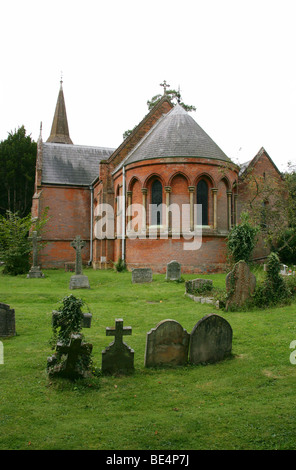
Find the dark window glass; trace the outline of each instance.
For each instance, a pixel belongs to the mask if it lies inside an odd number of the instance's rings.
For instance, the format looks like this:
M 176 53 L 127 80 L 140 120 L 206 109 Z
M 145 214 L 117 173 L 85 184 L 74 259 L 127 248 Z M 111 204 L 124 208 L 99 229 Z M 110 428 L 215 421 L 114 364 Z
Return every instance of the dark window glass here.
M 151 225 L 160 225 L 162 220 L 161 208 L 162 200 L 162 185 L 159 180 L 155 180 L 152 185 L 152 200 L 151 198 L 152 206 L 151 221 Z
M 197 204 L 201 204 L 202 206 L 202 225 L 208 225 L 208 187 L 207 183 L 203 180 L 200 180 L 197 186 Z

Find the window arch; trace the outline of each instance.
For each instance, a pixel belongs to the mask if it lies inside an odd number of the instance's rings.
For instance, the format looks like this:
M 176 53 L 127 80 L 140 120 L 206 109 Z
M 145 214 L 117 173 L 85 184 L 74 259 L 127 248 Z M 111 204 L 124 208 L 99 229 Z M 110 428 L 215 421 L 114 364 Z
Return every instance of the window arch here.
M 208 225 L 208 186 L 207 182 L 203 179 L 202 179 L 198 182 L 197 187 L 197 204 L 201 204 L 202 206 L 202 225 Z
M 152 183 L 151 190 L 151 225 L 161 225 L 162 221 L 161 204 L 162 206 L 162 186 L 161 182 L 157 179 Z

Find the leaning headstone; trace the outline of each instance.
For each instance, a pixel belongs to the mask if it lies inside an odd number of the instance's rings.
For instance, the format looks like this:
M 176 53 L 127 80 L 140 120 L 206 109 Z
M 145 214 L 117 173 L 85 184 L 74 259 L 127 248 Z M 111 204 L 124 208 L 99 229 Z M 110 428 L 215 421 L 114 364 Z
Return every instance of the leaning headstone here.
M 190 348 L 189 359 L 192 364 L 210 363 L 214 363 L 222 360 L 231 354 L 232 346 L 232 329 L 229 323 L 222 317 L 216 314 L 207 315 L 197 322 L 190 335 Z
M 256 285 L 256 278 L 254 274 L 250 271 L 248 264 L 244 261 L 238 261 L 235 265 L 232 271 L 227 274 L 226 279 L 226 289 L 228 293 L 228 298 L 226 304 L 226 310 L 232 306 L 242 306 L 246 301 L 254 292 Z
M 27 278 L 42 278 L 45 276 L 44 275 L 40 269 L 40 266 L 38 266 L 37 257 L 38 259 L 38 243 L 41 239 L 42 238 L 37 236 L 37 231 L 32 231 L 32 236 L 28 239 L 32 240 L 33 256 L 33 264 L 28 274 L 27 273 Z
M 115 319 L 115 328 L 107 327 L 106 330 L 106 336 L 115 336 L 114 340 L 106 349 L 102 351 L 102 372 L 107 374 L 122 373 L 128 373 L 134 370 L 134 352 L 123 340 L 123 335 L 132 335 L 132 327 L 123 327 L 123 319 Z
M 181 264 L 174 260 L 167 264 L 166 273 L 166 280 L 177 281 L 181 279 Z
M 10 309 L 10 306 L 4 303 L 0 303 L 0 337 L 7 337 L 14 336 L 16 335 L 15 326 L 15 311 L 14 309 Z
M 152 272 L 151 268 L 136 268 L 132 270 L 132 283 L 147 283 L 152 282 Z
M 82 273 L 82 258 L 81 251 L 85 245 L 85 241 L 81 240 L 81 236 L 76 236 L 74 240 L 71 242 L 71 246 L 76 250 L 75 275 L 71 276 L 70 283 L 70 289 L 89 288 L 90 288 L 88 277 Z
M 55 375 L 73 379 L 86 376 L 89 371 L 87 366 L 90 362 L 90 358 L 92 351 L 92 344 L 83 342 L 81 334 L 72 334 L 68 344 L 63 344 L 62 342 L 58 342 L 56 346 L 56 353 L 47 359 L 47 373 L 52 376 Z M 61 360 L 62 356 L 64 360 Z
M 158 323 L 156 327 L 152 329 L 147 333 L 146 339 L 145 366 L 147 367 L 164 366 L 162 365 L 171 366 L 185 365 L 188 360 L 188 354 L 190 335 L 177 321 L 168 319 Z

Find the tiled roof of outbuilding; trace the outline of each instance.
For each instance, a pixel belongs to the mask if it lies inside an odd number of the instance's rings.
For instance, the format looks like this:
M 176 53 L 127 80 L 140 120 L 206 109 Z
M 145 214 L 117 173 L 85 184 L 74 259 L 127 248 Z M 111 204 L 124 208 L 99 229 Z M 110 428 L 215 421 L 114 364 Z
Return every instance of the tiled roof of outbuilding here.
M 158 121 L 129 154 L 119 167 L 123 164 L 128 164 L 139 161 L 144 160 L 167 157 L 200 157 L 225 161 L 231 160 L 209 136 L 184 109 L 181 105 L 177 104 L 171 111 L 158 120 Z
M 115 149 L 102 147 L 94 147 L 52 143 L 43 143 L 42 166 L 42 183 L 85 186 L 90 185 L 99 174 L 99 165 L 100 161 L 109 158 Z

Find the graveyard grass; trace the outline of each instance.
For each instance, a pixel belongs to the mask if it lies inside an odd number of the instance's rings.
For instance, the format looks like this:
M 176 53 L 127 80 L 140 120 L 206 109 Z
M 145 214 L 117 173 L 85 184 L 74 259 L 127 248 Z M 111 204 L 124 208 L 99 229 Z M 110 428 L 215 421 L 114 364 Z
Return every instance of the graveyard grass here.
M 184 297 L 185 283 L 165 282 L 165 275 L 154 275 L 152 284 L 131 284 L 131 273 L 83 269 L 89 278 L 91 289 L 69 290 L 69 281 L 72 274 L 59 270 L 44 270 L 45 279 L 29 279 L 21 275 L 14 277 L 0 275 L 0 300 L 15 309 L 17 336 L 1 339 L 4 346 L 4 364 L 0 364 L 0 449 L 153 450 L 230 449 L 295 449 L 296 439 L 295 420 L 296 416 L 295 397 L 296 366 L 290 363 L 290 343 L 296 339 L 296 304 L 262 310 L 228 312 L 218 311 L 211 305 L 196 303 Z M 218 313 L 228 321 L 233 329 L 233 353 L 231 358 L 215 364 L 169 368 L 144 368 L 146 333 L 164 319 L 176 319 L 189 333 L 199 319 L 211 312 Z M 84 312 L 90 311 L 93 315 L 91 328 L 82 330 L 86 341 L 93 343 L 93 358 L 96 374 L 92 378 L 71 382 L 65 379 L 49 379 L 46 372 L 47 357 L 52 354 L 49 343 L 52 335 L 51 324 L 51 311 L 60 307 L 58 301 L 71 293 L 85 300 Z M 114 326 L 116 318 L 123 318 L 125 326 L 132 326 L 132 335 L 124 337 L 124 341 L 135 350 L 135 372 L 128 376 L 100 376 L 101 352 L 113 339 L 106 336 L 106 327 Z M 214 287 L 225 287 L 225 274 L 206 275 L 182 275 L 185 280 L 201 277 L 213 279 Z

